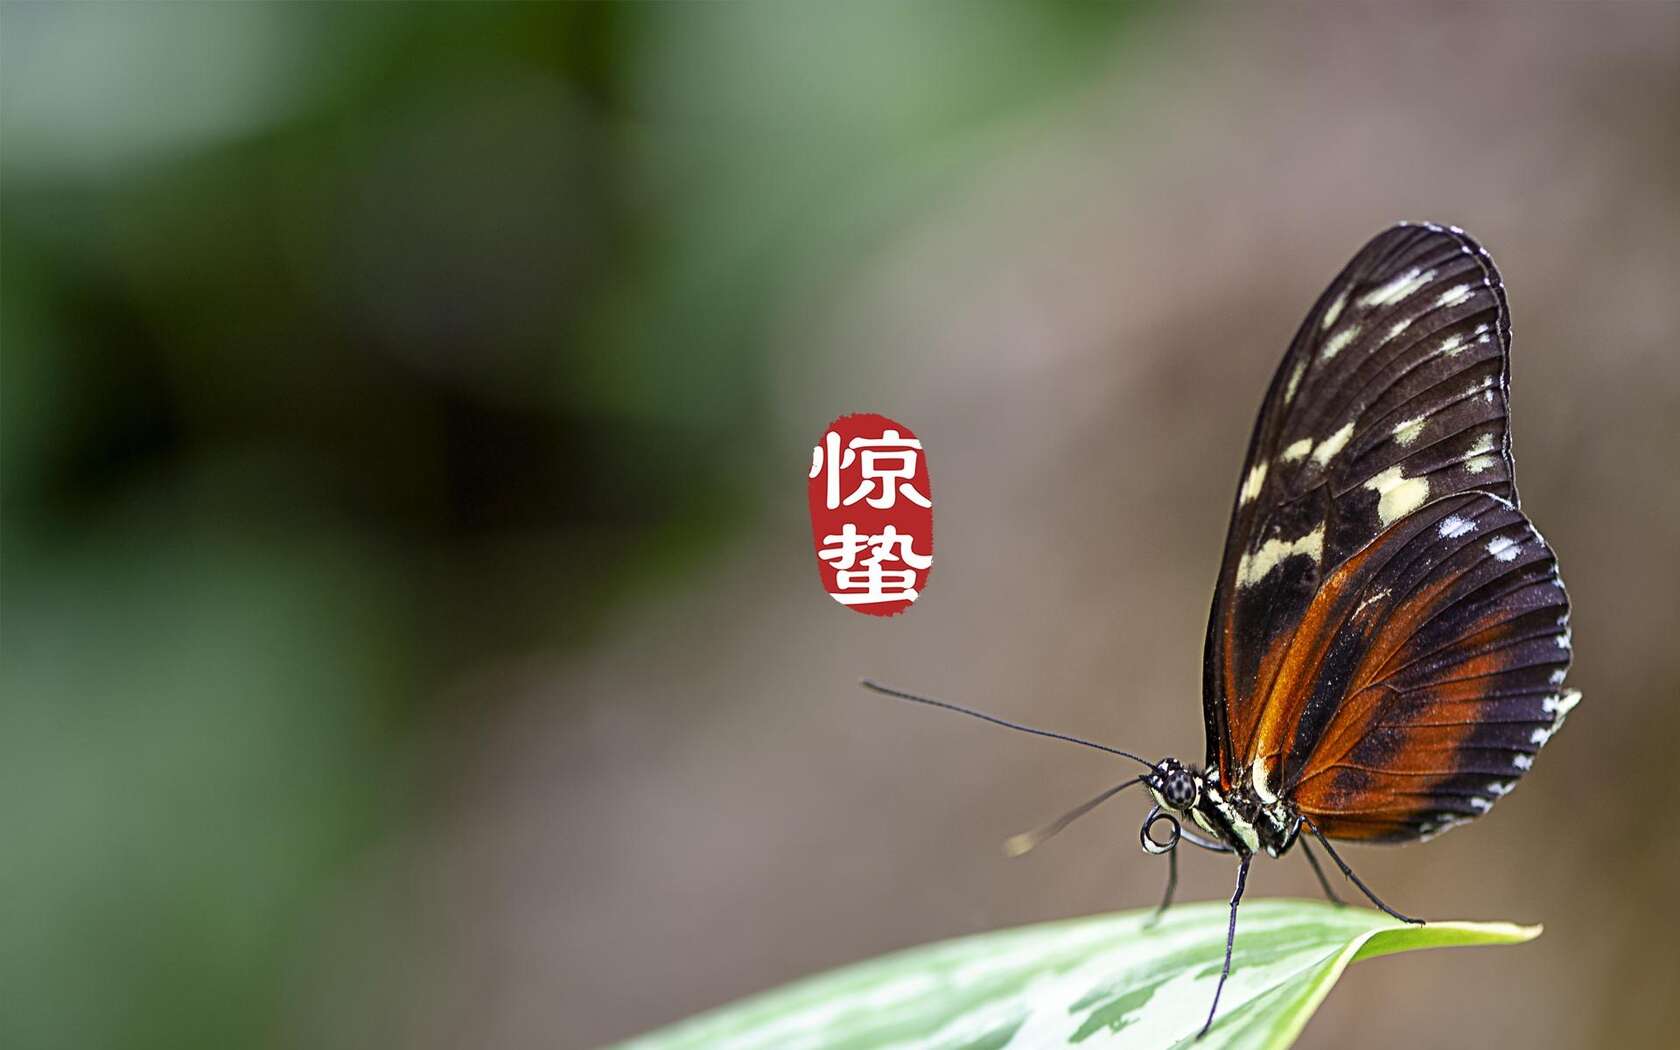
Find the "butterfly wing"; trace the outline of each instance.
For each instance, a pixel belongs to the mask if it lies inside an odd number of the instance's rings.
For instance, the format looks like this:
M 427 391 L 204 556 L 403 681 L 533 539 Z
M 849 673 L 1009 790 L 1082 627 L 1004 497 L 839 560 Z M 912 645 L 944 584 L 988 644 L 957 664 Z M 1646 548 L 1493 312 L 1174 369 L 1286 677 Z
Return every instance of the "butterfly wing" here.
M 1438 500 L 1397 522 L 1328 576 L 1281 655 L 1276 687 L 1266 701 L 1256 745 L 1275 772 L 1279 791 L 1324 833 L 1337 838 L 1392 841 L 1421 837 L 1476 816 L 1510 790 L 1580 696 L 1561 689 L 1570 659 L 1567 598 L 1551 551 L 1521 512 L 1498 496 L 1472 493 Z
M 1204 703 L 1209 763 L 1227 789 L 1258 780 L 1276 786 L 1279 755 L 1259 753 L 1259 732 L 1268 699 L 1279 689 L 1280 655 L 1299 628 L 1323 582 L 1388 529 L 1431 501 L 1477 490 L 1516 504 L 1507 425 L 1508 314 L 1502 282 L 1488 254 L 1458 229 L 1409 224 L 1392 227 L 1369 242 L 1324 292 L 1301 326 L 1268 389 L 1243 468 L 1209 623 L 1205 654 Z

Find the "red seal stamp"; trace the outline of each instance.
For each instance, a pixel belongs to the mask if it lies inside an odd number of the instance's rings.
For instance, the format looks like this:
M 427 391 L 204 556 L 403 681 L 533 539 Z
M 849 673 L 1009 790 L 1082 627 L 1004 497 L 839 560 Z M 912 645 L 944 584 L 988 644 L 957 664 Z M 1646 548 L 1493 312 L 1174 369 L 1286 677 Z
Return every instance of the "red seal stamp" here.
M 931 571 L 933 546 L 931 485 L 923 444 L 908 427 L 875 413 L 857 413 L 834 419 L 813 451 L 807 489 L 818 565 L 824 589 L 840 604 L 870 615 L 891 616 L 903 611 L 921 595 Z

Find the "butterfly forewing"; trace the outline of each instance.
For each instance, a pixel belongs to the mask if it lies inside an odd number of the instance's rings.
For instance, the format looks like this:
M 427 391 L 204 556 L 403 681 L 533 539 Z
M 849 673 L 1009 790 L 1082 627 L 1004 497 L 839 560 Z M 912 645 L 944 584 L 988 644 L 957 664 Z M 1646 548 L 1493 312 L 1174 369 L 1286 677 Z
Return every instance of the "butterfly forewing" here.
M 1334 280 L 1304 321 L 1268 390 L 1244 465 L 1209 625 L 1204 690 L 1209 759 L 1227 788 L 1255 784 L 1269 795 L 1307 767 L 1326 733 L 1355 733 L 1356 711 L 1386 710 L 1378 695 L 1412 697 L 1383 703 L 1416 704 L 1429 695 L 1481 697 L 1480 687 L 1434 682 L 1432 668 L 1454 675 L 1452 657 L 1484 643 L 1503 653 L 1518 643 L 1475 638 L 1476 617 L 1504 616 L 1507 606 L 1484 607 L 1490 595 L 1432 606 L 1431 619 L 1416 624 L 1417 645 L 1435 643 L 1440 651 L 1415 653 L 1394 670 L 1395 682 L 1425 677 L 1434 684 L 1407 691 L 1368 682 L 1378 653 L 1398 660 L 1400 620 L 1373 634 L 1373 618 L 1391 598 L 1377 596 L 1384 586 L 1357 594 L 1372 612 L 1356 614 L 1339 606 L 1371 572 L 1401 573 L 1390 561 L 1405 554 L 1417 578 L 1450 588 L 1427 568 L 1463 546 L 1464 535 L 1427 539 L 1411 517 L 1466 493 L 1479 493 L 1526 530 L 1516 504 L 1507 428 L 1508 316 L 1502 282 L 1488 255 L 1461 230 L 1402 224 L 1374 238 Z M 1533 559 L 1545 548 L 1534 539 L 1513 562 L 1494 560 L 1497 568 L 1556 575 Z M 1507 601 L 1552 609 L 1518 577 L 1504 571 L 1501 585 L 1515 588 Z M 1443 748 L 1448 733 L 1416 725 L 1411 738 Z M 1365 725 L 1380 741 L 1395 732 L 1381 714 Z M 1484 631 L 1525 629 L 1487 622 Z M 1349 812 L 1345 828 L 1354 832 L 1359 819 Z M 1492 667 L 1493 656 L 1465 658 Z M 1317 777 L 1310 790 L 1329 791 Z M 1502 680 L 1485 688 L 1515 688 Z

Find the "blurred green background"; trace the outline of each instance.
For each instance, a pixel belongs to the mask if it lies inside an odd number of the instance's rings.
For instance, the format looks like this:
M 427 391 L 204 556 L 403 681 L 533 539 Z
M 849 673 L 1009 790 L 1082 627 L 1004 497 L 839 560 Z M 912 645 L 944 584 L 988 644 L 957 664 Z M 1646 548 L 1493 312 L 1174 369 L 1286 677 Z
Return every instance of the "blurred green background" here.
M 1241 454 L 1263 387 L 1301 314 L 1366 237 L 1402 217 L 1465 225 L 1500 261 L 1514 305 L 1514 436 L 1526 506 L 1557 549 L 1574 599 L 1581 707 L 1523 789 L 1477 825 L 1420 848 L 1354 851 L 1355 865 L 1393 903 L 1422 914 L 1546 921 L 1547 937 L 1522 951 L 1376 963 L 1351 974 L 1301 1045 L 1663 1045 L 1676 1028 L 1680 685 L 1677 437 L 1680 433 L 1680 7 L 1632 5 L 1417 10 L 1110 5 L 39 5 L 0 5 L 0 686 L 0 1046 L 24 1048 L 239 1046 L 588 1047 L 811 971 L 934 937 L 1154 901 L 1163 872 L 1134 846 L 1137 814 L 1122 806 L 1026 861 L 1002 861 L 996 843 L 1113 779 L 1093 757 L 886 705 L 852 686 L 863 672 L 1144 752 L 1199 758 L 1201 628 Z M 809 447 L 832 416 L 881 410 L 914 427 L 928 446 L 941 536 L 935 581 L 911 614 L 883 623 L 846 613 L 818 589 L 803 506 Z M 1227 894 L 1226 866 L 1190 857 L 1181 894 Z M 1258 893 L 1312 893 L 1304 864 L 1257 870 Z

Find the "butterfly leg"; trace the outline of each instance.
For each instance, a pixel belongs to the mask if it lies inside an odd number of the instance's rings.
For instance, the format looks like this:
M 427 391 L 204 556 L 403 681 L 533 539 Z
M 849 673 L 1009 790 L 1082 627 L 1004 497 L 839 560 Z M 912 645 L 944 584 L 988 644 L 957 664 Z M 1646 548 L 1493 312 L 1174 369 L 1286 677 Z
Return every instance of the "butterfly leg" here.
M 1233 852 L 1232 847 L 1207 840 L 1186 829 L 1180 827 L 1173 847 L 1169 852 L 1169 880 L 1162 902 L 1151 916 L 1142 926 L 1146 929 L 1153 927 L 1172 901 L 1176 887 L 1177 877 L 1177 859 L 1176 850 L 1178 841 L 1186 841 L 1210 852 L 1223 853 Z
M 1340 857 L 1320 830 L 1309 820 L 1305 820 L 1307 826 L 1324 847 L 1346 877 L 1356 885 L 1369 900 L 1385 913 L 1404 922 L 1414 924 L 1424 924 L 1425 920 L 1404 915 L 1389 906 L 1373 893 Z
M 1304 854 L 1327 898 L 1338 907 L 1345 906 L 1345 903 L 1334 890 L 1324 873 L 1316 857 L 1306 840 L 1302 839 L 1300 843 Z
M 1243 852 L 1240 860 L 1236 885 L 1230 904 L 1228 926 L 1223 967 L 1207 1019 L 1196 1037 L 1198 1040 L 1207 1034 L 1214 1020 L 1222 991 L 1230 972 L 1238 907 L 1244 891 L 1247 875 L 1252 855 Z
M 1178 873 L 1177 846 L 1166 852 L 1169 859 L 1169 876 L 1163 898 L 1157 908 L 1143 925 L 1144 930 L 1150 928 L 1157 924 L 1163 914 L 1172 902 L 1176 888 Z

